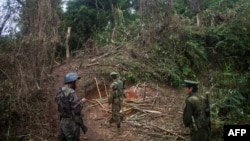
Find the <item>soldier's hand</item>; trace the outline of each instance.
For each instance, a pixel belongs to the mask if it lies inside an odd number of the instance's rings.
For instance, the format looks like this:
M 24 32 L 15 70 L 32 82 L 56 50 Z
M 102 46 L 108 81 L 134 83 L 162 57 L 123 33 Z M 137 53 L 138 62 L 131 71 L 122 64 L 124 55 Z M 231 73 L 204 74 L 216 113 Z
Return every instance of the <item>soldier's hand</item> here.
M 80 100 L 83 102 L 87 101 L 87 99 L 83 98 Z

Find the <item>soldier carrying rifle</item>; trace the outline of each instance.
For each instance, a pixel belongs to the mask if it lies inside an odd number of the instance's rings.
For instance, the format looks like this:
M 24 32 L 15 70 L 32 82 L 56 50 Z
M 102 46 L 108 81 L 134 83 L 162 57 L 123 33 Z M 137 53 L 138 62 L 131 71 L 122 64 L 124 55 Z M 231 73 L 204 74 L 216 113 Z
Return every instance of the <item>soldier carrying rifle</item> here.
M 76 81 L 80 78 L 78 74 L 74 72 L 69 72 L 71 73 L 66 74 L 64 80 L 65 86 L 59 89 L 59 91 L 56 96 L 55 99 L 58 105 L 58 110 L 60 114 L 60 119 L 59 140 L 62 141 L 79 141 L 80 139 L 80 127 L 85 135 L 86 131 L 87 133 L 88 128 L 84 125 L 82 117 L 81 111 L 83 107 L 83 102 L 87 101 L 86 100 L 85 98 L 79 99 L 77 96 L 75 91 L 76 87 Z
M 112 107 L 112 115 L 110 119 L 105 123 L 108 127 L 110 127 L 112 123 L 116 123 L 116 128 L 115 128 L 111 131 L 118 132 L 119 132 L 121 127 L 121 124 L 122 116 L 120 112 L 120 111 L 122 107 L 122 102 L 125 97 L 124 90 L 124 82 L 121 81 L 118 77 L 118 73 L 116 72 L 111 72 L 110 75 L 113 81 L 110 86 L 110 96 L 108 98 L 108 102 Z
M 208 99 L 205 98 L 197 93 L 198 89 L 197 84 L 198 86 L 198 82 L 193 81 L 189 80 L 185 80 L 185 92 L 187 95 L 187 97 L 185 101 L 185 106 L 183 114 L 183 122 L 186 127 L 189 127 L 190 131 L 190 135 L 191 141 L 209 141 L 210 139 L 210 117 L 207 116 L 210 116 L 209 106 Z

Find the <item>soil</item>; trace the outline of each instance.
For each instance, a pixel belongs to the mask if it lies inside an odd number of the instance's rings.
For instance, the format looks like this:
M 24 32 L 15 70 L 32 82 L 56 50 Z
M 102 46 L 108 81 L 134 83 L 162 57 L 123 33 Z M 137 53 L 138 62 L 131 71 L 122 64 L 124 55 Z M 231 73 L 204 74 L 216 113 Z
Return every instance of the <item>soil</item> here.
M 84 135 L 81 131 L 81 141 L 87 140 L 90 141 L 138 141 L 179 140 L 183 140 L 187 139 L 187 131 L 182 122 L 182 113 L 184 105 L 184 96 L 182 90 L 177 89 L 167 86 L 149 83 L 127 84 L 125 89 L 126 97 L 123 101 L 122 114 L 123 112 L 123 119 L 120 132 L 113 132 L 112 130 L 115 126 L 114 124 L 109 128 L 103 124 L 110 118 L 110 107 L 107 102 L 107 97 L 111 81 L 108 76 L 109 72 L 113 70 L 117 70 L 118 65 L 110 63 L 104 59 L 105 55 L 101 54 L 92 56 L 87 54 L 78 56 L 66 63 L 60 64 L 54 68 L 54 85 L 51 93 L 54 95 L 63 84 L 64 75 L 69 72 L 75 71 L 82 77 L 77 83 L 76 91 L 79 98 L 85 97 L 87 100 L 85 104 L 82 113 L 84 116 L 83 120 L 88 128 L 88 132 Z M 49 140 L 57 140 L 59 125 L 59 116 L 57 110 L 57 106 L 54 100 L 54 96 L 49 96 L 47 103 L 47 117 L 49 117 L 48 121 L 51 127 L 51 134 Z M 98 61 L 94 60 L 98 57 Z

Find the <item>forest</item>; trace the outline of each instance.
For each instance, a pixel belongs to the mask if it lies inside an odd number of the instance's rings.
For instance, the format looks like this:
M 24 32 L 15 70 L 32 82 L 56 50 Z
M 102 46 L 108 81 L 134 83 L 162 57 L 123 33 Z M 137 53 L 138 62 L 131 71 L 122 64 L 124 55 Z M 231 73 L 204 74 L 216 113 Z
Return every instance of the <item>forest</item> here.
M 250 1 L 246 0 L 104 0 L 6 0 L 0 2 L 0 94 L 0 136 L 4 141 L 39 140 L 48 140 L 55 137 L 50 134 L 54 130 L 50 124 L 46 122 L 51 116 L 45 113 L 49 97 L 54 90 L 56 77 L 55 71 L 57 66 L 69 65 L 76 70 L 84 66 L 81 62 L 78 68 L 74 67 L 72 62 L 79 61 L 81 57 L 90 58 L 92 62 L 88 67 L 99 65 L 100 69 L 94 71 L 100 77 L 108 79 L 108 73 L 111 67 L 119 72 L 129 85 L 133 85 L 145 83 L 158 84 L 163 87 L 167 86 L 177 90 L 183 89 L 183 79 L 190 79 L 199 81 L 201 91 L 210 90 L 210 103 L 213 140 L 219 140 L 223 129 L 223 125 L 230 124 L 250 124 L 250 7 Z M 107 58 L 102 60 L 105 64 L 93 63 L 94 59 L 100 59 L 100 57 Z M 86 79 L 86 87 L 95 84 Z M 115 58 L 110 58 L 118 52 L 121 53 Z M 41 131 L 45 126 L 51 127 Z M 113 62 L 106 66 L 108 61 Z M 57 74 L 63 70 L 57 70 Z

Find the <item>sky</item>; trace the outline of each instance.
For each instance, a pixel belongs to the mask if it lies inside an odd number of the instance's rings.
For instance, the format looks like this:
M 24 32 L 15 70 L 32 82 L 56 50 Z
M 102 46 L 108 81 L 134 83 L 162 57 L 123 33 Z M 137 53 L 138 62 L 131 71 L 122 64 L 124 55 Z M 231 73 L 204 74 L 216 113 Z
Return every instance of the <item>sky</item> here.
M 16 16 L 18 17 L 16 14 L 15 16 L 12 12 L 11 17 L 8 18 L 7 22 L 6 22 L 3 30 L 1 36 L 10 35 L 12 31 L 12 33 L 15 33 L 19 31 L 20 30 L 18 30 L 16 22 L 14 22 L 14 18 L 16 18 Z M 2 26 L 8 12 L 8 11 L 3 8 L 4 5 L 6 4 L 7 0 L 0 0 L 0 26 Z

